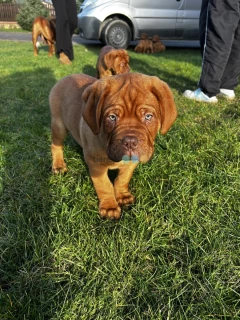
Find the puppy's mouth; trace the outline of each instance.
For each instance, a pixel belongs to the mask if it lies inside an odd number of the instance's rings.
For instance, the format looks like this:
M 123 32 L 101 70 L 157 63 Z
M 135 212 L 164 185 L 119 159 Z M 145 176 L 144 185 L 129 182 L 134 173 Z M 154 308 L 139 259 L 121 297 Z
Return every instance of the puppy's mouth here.
M 109 158 L 111 160 L 115 162 L 119 162 L 122 161 L 126 163 L 131 162 L 142 162 L 142 163 L 146 162 L 151 158 L 153 151 L 153 147 L 150 147 L 147 143 L 147 141 L 143 141 L 135 136 L 136 135 L 127 135 L 120 139 L 115 139 L 114 141 L 110 141 L 109 143 L 106 151 Z M 146 147 L 147 144 L 147 149 Z

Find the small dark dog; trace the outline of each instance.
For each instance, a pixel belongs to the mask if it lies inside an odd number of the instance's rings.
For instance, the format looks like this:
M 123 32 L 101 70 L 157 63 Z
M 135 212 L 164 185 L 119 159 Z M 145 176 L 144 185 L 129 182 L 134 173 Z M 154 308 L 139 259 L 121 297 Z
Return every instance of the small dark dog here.
M 116 49 L 111 46 L 104 46 L 100 51 L 96 66 L 97 72 L 97 76 L 95 76 L 99 79 L 104 77 L 109 76 L 125 73 L 129 73 L 130 72 L 129 61 L 129 56 L 126 50 L 122 49 Z
M 141 36 L 140 40 L 136 47 L 134 49 L 135 52 L 140 53 L 153 53 L 153 45 L 151 39 L 149 39 L 146 33 L 142 33 Z
M 153 45 L 153 50 L 154 54 L 156 52 L 160 52 L 165 51 L 166 48 L 165 47 L 160 40 L 159 36 L 158 35 L 154 35 L 152 39 Z
M 34 56 L 37 56 L 38 54 L 37 41 L 39 36 L 41 36 L 47 44 L 49 48 L 48 56 L 52 56 L 55 51 L 54 43 L 56 40 L 56 18 L 48 19 L 39 16 L 34 19 L 32 29 L 32 40 L 34 48 Z

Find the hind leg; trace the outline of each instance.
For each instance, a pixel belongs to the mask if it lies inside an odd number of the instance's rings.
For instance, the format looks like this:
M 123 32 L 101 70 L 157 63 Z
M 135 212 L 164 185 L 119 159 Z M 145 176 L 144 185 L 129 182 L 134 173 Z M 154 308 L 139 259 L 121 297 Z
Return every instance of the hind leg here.
M 49 47 L 48 55 L 49 57 L 53 56 L 54 50 L 55 52 L 54 43 L 50 42 L 52 41 L 47 40 L 47 43 Z
M 37 42 L 39 34 L 35 31 L 33 29 L 32 35 L 32 39 L 34 51 L 34 56 L 38 56 L 38 49 L 36 43 L 37 45 Z
M 63 123 L 58 119 L 52 119 L 51 127 L 52 129 L 52 143 L 51 147 L 52 157 L 52 169 L 53 173 L 57 174 L 58 173 L 64 173 L 67 171 L 67 167 L 65 161 L 64 162 L 63 149 L 63 143 L 65 138 L 67 134 L 67 130 Z

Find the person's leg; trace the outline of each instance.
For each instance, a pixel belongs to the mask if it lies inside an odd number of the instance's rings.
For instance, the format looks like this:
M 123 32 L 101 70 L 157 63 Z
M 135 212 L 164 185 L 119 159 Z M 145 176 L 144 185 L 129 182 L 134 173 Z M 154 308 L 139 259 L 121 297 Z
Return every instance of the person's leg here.
M 199 25 L 199 35 L 200 45 L 201 55 L 203 56 L 204 49 L 205 45 L 206 28 L 207 22 L 207 16 L 208 6 L 209 0 L 202 0 L 201 11 L 200 10 Z
M 238 84 L 238 80 L 240 73 L 240 19 L 239 17 L 238 25 L 235 32 L 234 38 L 230 55 L 225 69 L 223 75 L 221 79 L 221 83 L 220 88 L 224 89 L 233 90 Z M 240 16 L 240 11 L 239 14 Z
M 234 36 L 239 20 L 239 4 L 240 0 L 209 0 L 208 12 L 207 13 L 206 40 L 203 54 L 202 71 L 199 82 L 199 86 L 206 95 L 210 97 L 215 96 L 220 92 L 221 82 L 222 77 L 229 58 L 234 40 Z
M 68 4 L 72 9 L 72 0 L 53 0 L 53 5 L 55 9 L 56 15 L 56 41 L 57 53 L 60 54 L 60 61 L 61 59 L 61 53 L 63 53 L 72 61 L 74 57 L 73 53 L 72 36 L 72 26 L 73 24 L 71 19 L 70 23 L 69 24 L 68 11 Z M 70 9 L 71 13 L 70 18 L 72 19 L 72 17 L 74 13 Z M 77 11 L 75 11 L 76 18 L 77 20 Z M 70 29 L 70 24 L 71 26 L 71 32 Z M 75 8 L 76 10 L 76 6 L 75 4 Z
M 65 0 L 67 13 L 69 25 L 69 28 L 71 36 L 72 36 L 74 32 L 77 27 L 78 23 L 77 14 L 77 10 L 76 1 L 74 0 Z

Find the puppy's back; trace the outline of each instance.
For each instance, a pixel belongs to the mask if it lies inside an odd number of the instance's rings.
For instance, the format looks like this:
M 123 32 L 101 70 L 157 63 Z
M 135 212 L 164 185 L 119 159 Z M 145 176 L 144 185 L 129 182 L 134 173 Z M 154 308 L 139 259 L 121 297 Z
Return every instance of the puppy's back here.
M 57 117 L 61 117 L 62 114 L 64 114 L 64 118 L 72 117 L 77 113 L 77 114 L 81 111 L 82 103 L 82 94 L 86 87 L 87 87 L 96 81 L 97 79 L 87 75 L 83 74 L 72 74 L 74 75 L 69 75 L 61 79 L 55 84 L 50 93 L 49 98 L 49 103 L 52 116 Z

